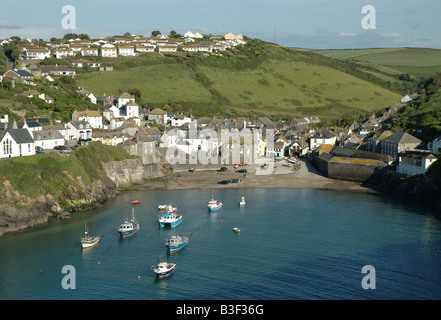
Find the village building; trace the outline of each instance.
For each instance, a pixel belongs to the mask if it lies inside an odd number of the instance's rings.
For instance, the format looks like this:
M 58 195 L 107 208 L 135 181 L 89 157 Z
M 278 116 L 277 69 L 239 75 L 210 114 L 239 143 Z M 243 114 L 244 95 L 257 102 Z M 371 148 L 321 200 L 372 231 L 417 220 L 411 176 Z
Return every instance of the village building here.
M 87 122 L 83 120 L 73 120 L 69 122 L 65 125 L 70 129 L 69 132 L 69 139 L 67 140 L 71 141 L 75 140 L 79 144 L 89 144 L 92 139 L 92 129 L 91 125 Z
M 59 48 L 55 50 L 55 55 L 56 59 L 66 59 L 66 58 L 74 56 L 74 53 L 72 49 L 70 48 Z
M 8 158 L 26 156 L 35 155 L 35 145 L 34 140 L 28 130 L 24 128 L 19 129 L 16 124 L 9 128 L 0 131 L 0 158 Z
M 33 132 L 33 136 L 35 143 L 35 147 L 39 146 L 43 148 L 44 149 L 52 149 L 56 146 L 65 144 L 64 137 L 60 132 L 59 130 L 38 130 L 40 131 L 35 131 Z
M 0 72 L 0 82 L 2 82 L 4 78 L 5 79 L 9 79 L 17 83 L 20 83 L 32 85 L 34 84 L 34 75 L 24 70 L 19 70 L 15 69 L 13 70 L 9 70 L 5 72 Z
M 82 48 L 81 51 L 80 50 L 82 56 L 98 56 L 98 48 Z
M 31 48 L 27 49 L 25 55 L 25 59 L 34 60 L 43 60 L 51 57 L 51 53 L 49 49 L 48 48 L 36 47 L 35 48 Z
M 419 145 L 422 141 L 411 135 L 405 132 L 397 132 L 381 140 L 380 145 L 380 152 L 383 154 L 388 154 L 397 160 L 399 154 L 413 149 Z
M 103 129 L 102 116 L 98 111 L 90 110 L 81 111 L 75 110 L 73 114 L 72 115 L 72 120 L 77 121 L 85 121 L 89 123 L 92 128 Z
M 400 158 L 396 170 L 397 173 L 410 176 L 422 174 L 425 174 L 430 166 L 439 159 L 430 152 L 408 152 L 398 157 Z

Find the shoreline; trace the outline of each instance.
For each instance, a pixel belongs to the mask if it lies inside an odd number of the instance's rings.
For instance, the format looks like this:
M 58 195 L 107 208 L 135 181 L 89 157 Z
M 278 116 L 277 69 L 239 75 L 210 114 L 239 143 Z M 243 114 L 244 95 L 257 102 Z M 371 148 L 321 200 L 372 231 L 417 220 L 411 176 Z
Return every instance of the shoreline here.
M 196 168 L 192 173 L 188 170 L 181 170 L 168 173 L 163 178 L 148 180 L 140 184 L 132 186 L 127 190 L 146 190 L 150 189 L 163 190 L 207 189 L 214 189 L 226 188 L 231 189 L 262 188 L 317 189 L 339 191 L 352 191 L 368 193 L 381 194 L 376 190 L 363 186 L 358 182 L 331 179 L 320 175 L 311 164 L 302 161 L 300 169 L 296 171 L 280 165 L 276 165 L 273 174 L 259 175 L 255 174 L 255 166 L 252 165 L 244 166 L 248 171 L 246 174 L 236 173 L 233 168 L 229 169 L 225 172 L 220 172 L 214 169 Z M 240 183 L 218 184 L 220 180 L 240 179 Z

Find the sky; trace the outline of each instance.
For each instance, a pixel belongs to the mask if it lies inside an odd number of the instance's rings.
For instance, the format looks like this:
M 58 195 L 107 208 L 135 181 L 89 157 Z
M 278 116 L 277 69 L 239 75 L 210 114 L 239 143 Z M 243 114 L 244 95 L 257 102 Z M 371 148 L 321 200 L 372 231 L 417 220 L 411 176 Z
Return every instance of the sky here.
M 317 49 L 338 49 L 392 47 L 420 47 L 441 48 L 441 0 L 336 0 L 332 1 L 320 0 L 226 0 L 219 1 L 209 0 L 86 0 L 0 0 L 0 39 L 16 35 L 22 38 L 41 38 L 48 41 L 51 37 L 62 37 L 67 33 L 85 33 L 94 38 L 124 34 L 128 32 L 139 35 L 149 36 L 154 29 L 166 34 L 173 30 L 181 34 L 190 31 L 206 34 L 225 34 L 230 32 L 277 43 L 284 46 Z M 75 10 L 75 29 L 64 29 L 61 23 L 73 12 L 69 11 L 62 12 L 62 8 L 70 4 Z M 362 12 L 362 8 L 368 4 L 376 10 Z M 362 25 L 363 18 L 375 30 Z

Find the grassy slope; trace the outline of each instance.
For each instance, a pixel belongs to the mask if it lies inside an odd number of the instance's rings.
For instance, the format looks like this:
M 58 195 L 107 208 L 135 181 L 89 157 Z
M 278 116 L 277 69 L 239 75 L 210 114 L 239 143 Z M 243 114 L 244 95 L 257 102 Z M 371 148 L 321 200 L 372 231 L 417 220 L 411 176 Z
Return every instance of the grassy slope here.
M 408 73 L 415 76 L 422 75 L 434 75 L 438 72 L 441 72 L 441 50 L 437 49 L 419 48 L 382 48 L 380 49 L 339 50 L 318 50 L 314 52 L 336 59 L 353 59 L 362 62 L 366 62 L 374 66 L 382 66 L 388 68 L 387 72 Z
M 100 97 L 105 93 L 110 94 L 117 94 L 121 91 L 136 88 L 140 90 L 143 101 L 151 103 L 163 103 L 181 101 L 210 102 L 211 96 L 209 92 L 194 78 L 190 69 L 183 65 L 177 64 L 161 64 L 149 66 L 140 66 L 120 71 L 107 72 L 103 73 L 90 73 L 82 77 L 77 79 L 77 83 L 95 94 L 95 96 Z
M 390 91 L 371 81 L 374 77 L 363 77 L 368 73 L 360 70 L 351 73 L 352 65 L 339 66 L 339 60 L 332 61 L 320 55 L 293 50 L 253 41 L 251 45 L 238 50 L 247 50 L 231 58 L 221 57 L 189 57 L 184 54 L 176 55 L 175 59 L 181 63 L 170 63 L 170 56 L 164 65 L 155 57 L 155 65 L 137 65 L 131 68 L 103 73 L 90 73 L 78 78 L 76 82 L 99 97 L 104 93 L 117 95 L 120 91 L 132 88 L 140 89 L 143 103 L 151 104 L 178 104 L 182 103 L 199 104 L 198 111 L 205 108 L 211 112 L 233 110 L 237 113 L 244 111 L 257 111 L 268 115 L 280 113 L 292 116 L 301 116 L 307 114 L 314 114 L 325 117 L 334 117 L 342 113 L 371 112 L 383 108 L 400 99 L 402 95 Z M 256 60 L 253 54 L 258 51 L 264 59 Z M 196 108 L 190 105 L 189 109 L 194 112 Z
M 332 108 L 337 106 L 350 109 L 358 109 L 370 112 L 389 105 L 399 99 L 400 95 L 347 74 L 325 66 L 296 61 L 267 60 L 257 68 L 252 70 L 226 70 L 209 67 L 200 68 L 213 83 L 214 88 L 220 92 L 239 108 L 250 108 L 268 112 L 281 112 L 300 115 L 321 110 L 321 114 L 328 115 Z

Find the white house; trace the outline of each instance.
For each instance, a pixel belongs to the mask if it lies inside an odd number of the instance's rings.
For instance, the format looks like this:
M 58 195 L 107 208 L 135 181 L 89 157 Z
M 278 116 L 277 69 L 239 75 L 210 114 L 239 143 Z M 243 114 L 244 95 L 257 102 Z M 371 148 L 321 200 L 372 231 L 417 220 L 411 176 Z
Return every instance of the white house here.
M 399 157 L 399 163 L 396 169 L 396 172 L 402 174 L 410 176 L 427 173 L 428 168 L 438 159 L 433 154 L 429 153 L 424 153 L 422 154 L 408 154 Z
M 116 57 L 118 56 L 117 52 L 117 48 L 113 45 L 108 43 L 102 46 L 101 47 L 101 53 L 102 57 Z
M 124 92 L 118 97 L 117 102 L 117 107 L 120 108 L 124 106 L 130 102 L 135 102 L 135 98 L 133 96 L 126 92 Z
M 27 129 L 21 129 L 11 128 L 13 129 L 0 130 L 0 158 L 7 158 L 23 156 L 29 156 L 35 154 L 35 147 L 34 140 L 31 135 Z
M 80 111 L 75 110 L 73 114 L 72 115 L 72 120 L 77 121 L 85 121 L 89 123 L 92 128 L 102 129 L 103 127 L 102 118 L 101 114 L 97 111 L 90 110 Z
M 171 119 L 171 126 L 175 127 L 179 127 L 186 123 L 191 123 L 191 121 L 192 121 L 190 117 L 183 116 L 179 115 L 175 116 Z
M 310 147 L 309 145 L 310 150 L 314 150 L 322 144 L 328 144 L 333 146 L 336 142 L 336 135 L 331 132 L 323 131 L 325 132 L 316 132 L 310 139 Z
M 72 49 L 68 48 L 58 48 L 60 49 L 56 49 L 55 54 L 56 59 L 65 59 L 74 55 L 74 53 Z
M 46 58 L 50 58 L 50 50 L 46 48 L 39 47 L 37 48 L 30 48 L 26 50 L 25 59 L 38 60 L 43 60 Z
M 82 48 L 81 51 L 81 55 L 84 56 L 98 56 L 98 48 Z
M 65 143 L 63 135 L 61 134 L 59 130 L 55 130 L 51 129 L 53 130 L 42 130 L 33 132 L 35 144 L 36 148 L 38 146 L 43 148 L 44 149 L 53 149 L 55 146 L 60 145 L 64 145 Z
M 87 140 L 91 141 L 92 137 L 92 128 L 90 124 L 88 122 L 79 120 L 77 121 L 72 120 L 65 125 L 70 129 L 69 134 L 69 139 L 67 140 Z
M 189 31 L 184 34 L 184 38 L 196 38 L 195 34 L 193 32 Z
M 135 56 L 135 47 L 133 46 L 119 46 L 118 48 L 118 52 L 119 56 Z
M 139 107 L 134 101 L 130 101 L 124 105 L 120 110 L 120 117 L 123 117 L 127 119 L 130 118 L 138 118 L 139 116 Z

